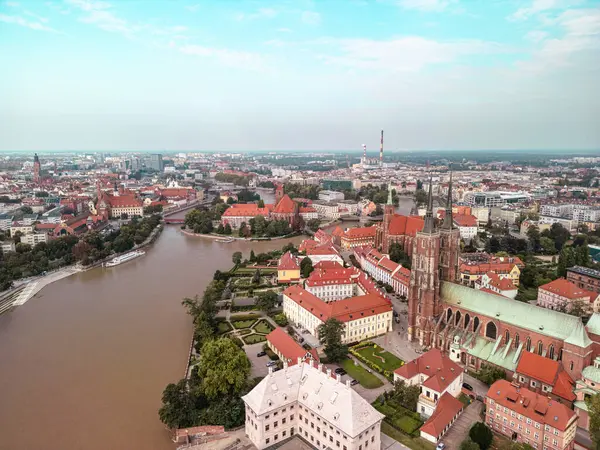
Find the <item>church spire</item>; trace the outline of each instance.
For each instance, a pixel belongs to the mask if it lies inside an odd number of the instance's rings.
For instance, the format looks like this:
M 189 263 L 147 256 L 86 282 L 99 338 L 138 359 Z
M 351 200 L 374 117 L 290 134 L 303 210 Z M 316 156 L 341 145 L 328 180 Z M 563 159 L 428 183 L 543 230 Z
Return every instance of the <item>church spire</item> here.
M 433 233 L 435 227 L 433 215 L 433 207 L 432 184 L 432 178 L 430 175 L 429 185 L 428 204 L 425 216 L 424 222 L 423 233 Z
M 444 220 L 442 226 L 443 229 L 453 229 L 452 204 L 452 169 L 450 164 L 450 176 L 448 190 L 448 197 L 445 211 L 445 215 Z
M 388 183 L 388 194 L 387 205 L 393 205 L 392 194 L 392 188 L 391 183 L 392 182 Z

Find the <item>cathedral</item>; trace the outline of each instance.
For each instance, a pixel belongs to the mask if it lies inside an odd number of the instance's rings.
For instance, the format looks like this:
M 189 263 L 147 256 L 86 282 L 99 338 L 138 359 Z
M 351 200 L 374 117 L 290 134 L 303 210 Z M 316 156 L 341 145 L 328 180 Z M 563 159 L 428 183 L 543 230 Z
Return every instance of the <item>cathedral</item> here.
M 484 363 L 502 368 L 510 375 L 515 374 L 520 358 L 526 351 L 560 362 L 573 381 L 580 379 L 584 368 L 589 367 L 596 356 L 600 355 L 600 327 L 595 325 L 600 322 L 600 314 L 594 314 L 585 327 L 580 318 L 515 300 L 496 294 L 473 289 L 458 283 L 458 264 L 460 248 L 459 230 L 453 225 L 452 210 L 452 177 L 451 173 L 444 219 L 442 225 L 437 226 L 433 214 L 431 180 L 429 187 L 428 205 L 422 229 L 416 233 L 412 241 L 412 265 L 408 298 L 408 338 L 426 348 L 438 348 L 448 354 L 451 359 L 472 370 L 478 371 Z

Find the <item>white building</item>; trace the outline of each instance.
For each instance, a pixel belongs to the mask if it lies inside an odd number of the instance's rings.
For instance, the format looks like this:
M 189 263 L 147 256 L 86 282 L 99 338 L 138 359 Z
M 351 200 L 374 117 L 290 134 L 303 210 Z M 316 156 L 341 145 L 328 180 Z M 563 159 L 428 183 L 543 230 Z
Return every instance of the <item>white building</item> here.
M 14 218 L 14 215 L 10 214 L 0 214 L 0 230 L 7 230 L 10 228 Z
M 454 215 L 453 218 L 455 224 L 459 230 L 460 236 L 463 239 L 468 242 L 476 236 L 478 231 L 478 222 L 475 216 L 471 215 Z
M 327 190 L 323 190 L 319 192 L 319 200 L 325 201 L 329 202 L 340 201 L 344 200 L 344 193 L 342 192 L 333 191 Z
M 366 295 L 358 296 L 328 303 L 315 296 L 300 286 L 296 285 L 287 288 L 283 293 L 283 311 L 291 322 L 297 326 L 306 329 L 309 333 L 318 338 L 318 327 L 330 318 L 334 318 L 345 324 L 341 340 L 345 343 L 356 342 L 384 334 L 392 330 L 392 305 L 388 299 L 379 294 L 370 293 Z
M 376 410 L 351 387 L 349 381 L 342 383 L 340 375 L 333 377 L 330 368 L 324 373 L 322 363 L 316 367 L 312 364 L 299 361 L 297 365 L 289 366 L 285 364 L 282 370 L 275 372 L 270 368 L 269 373 L 254 389 L 242 398 L 245 404 L 246 412 L 245 430 L 252 443 L 260 450 L 295 436 L 300 436 L 317 449 L 362 450 L 377 450 L 381 447 L 380 428 L 384 416 Z
M 27 234 L 20 237 L 20 242 L 26 244 L 33 246 L 41 242 L 47 242 L 48 240 L 48 234 L 44 233 L 30 233 L 32 234 Z
M 335 220 L 339 219 L 340 215 L 339 209 L 340 209 L 338 204 L 333 202 L 318 201 L 314 201 L 311 205 L 317 212 L 320 218 L 330 220 Z

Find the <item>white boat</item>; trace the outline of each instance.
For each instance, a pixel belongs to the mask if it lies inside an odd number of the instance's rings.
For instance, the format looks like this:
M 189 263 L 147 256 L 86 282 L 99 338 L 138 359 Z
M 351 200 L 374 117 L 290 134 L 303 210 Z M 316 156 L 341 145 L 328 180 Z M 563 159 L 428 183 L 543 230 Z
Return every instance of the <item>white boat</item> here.
M 234 241 L 236 239 L 232 238 L 220 238 L 215 240 L 217 241 L 215 242 L 224 243 L 230 243 Z
M 145 255 L 144 251 L 137 250 L 123 255 L 118 256 L 114 258 L 110 261 L 106 263 L 105 262 L 105 267 L 112 267 L 123 263 L 141 256 Z

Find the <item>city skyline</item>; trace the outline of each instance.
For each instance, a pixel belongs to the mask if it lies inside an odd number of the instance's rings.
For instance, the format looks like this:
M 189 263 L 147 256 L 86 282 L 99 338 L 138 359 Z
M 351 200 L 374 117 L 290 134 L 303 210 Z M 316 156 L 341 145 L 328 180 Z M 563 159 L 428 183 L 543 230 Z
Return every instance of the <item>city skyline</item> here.
M 242 151 L 247 150 L 312 151 L 359 150 L 363 142 L 373 154 L 379 147 L 379 129 L 385 129 L 385 151 L 412 150 L 541 149 L 599 149 L 600 131 L 594 122 L 600 111 L 600 89 L 595 81 L 600 67 L 600 2 L 595 0 L 462 2 L 457 0 L 426 0 L 327 2 L 232 2 L 218 5 L 203 1 L 155 2 L 147 5 L 89 0 L 44 1 L 7 1 L 0 3 L 0 61 L 12 70 L 3 72 L 0 85 L 0 151 Z

